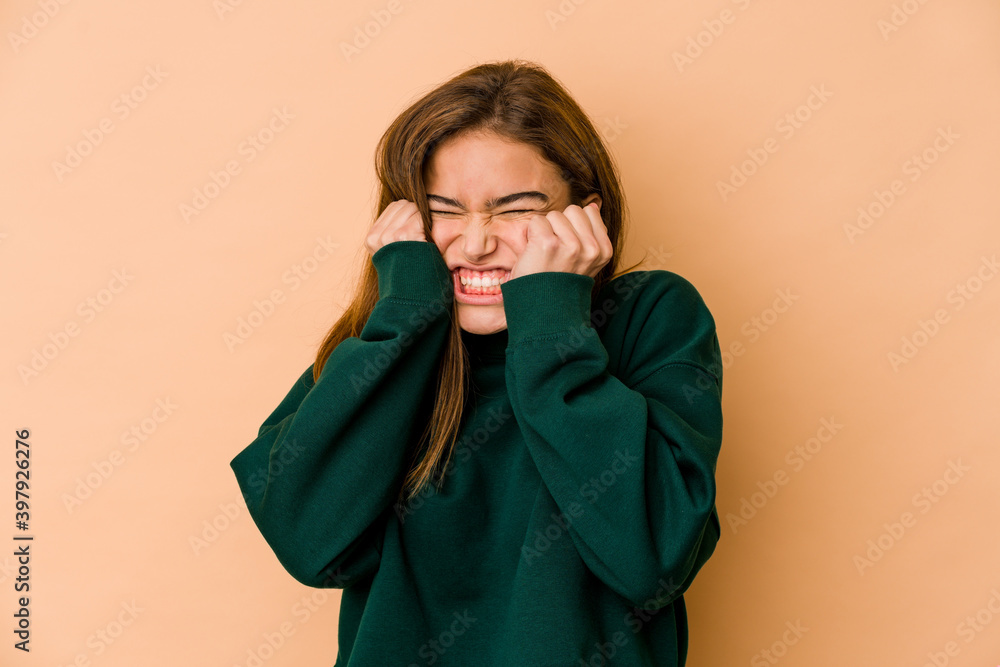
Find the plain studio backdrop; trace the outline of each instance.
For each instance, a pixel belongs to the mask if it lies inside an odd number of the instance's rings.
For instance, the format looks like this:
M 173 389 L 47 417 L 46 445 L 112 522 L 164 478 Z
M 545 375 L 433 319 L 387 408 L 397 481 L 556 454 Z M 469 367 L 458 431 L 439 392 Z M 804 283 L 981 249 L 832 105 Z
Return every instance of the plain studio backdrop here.
M 722 541 L 688 593 L 691 666 L 994 665 L 1000 658 L 1000 510 L 997 503 L 1000 264 L 997 197 L 1000 102 L 1000 6 L 994 0 L 694 1 L 680 3 L 592 0 L 478 2 L 401 0 L 343 3 L 208 0 L 173 2 L 10 0 L 0 5 L 0 309 L 3 313 L 2 421 L 4 438 L 0 587 L 2 665 L 293 667 L 334 663 L 340 591 L 304 588 L 284 572 L 249 517 L 229 465 L 313 358 L 318 342 L 349 300 L 373 206 L 375 144 L 391 120 L 419 95 L 472 64 L 510 57 L 538 61 L 567 86 L 599 127 L 619 164 L 632 215 L 623 267 L 647 255 L 643 269 L 669 269 L 694 283 L 714 314 L 725 358 L 723 447 L 717 474 Z M 30 430 L 30 523 L 22 532 L 15 525 L 16 431 Z M 17 593 L 16 535 L 31 534 L 30 593 Z M 29 595 L 30 654 L 13 648 L 21 595 Z

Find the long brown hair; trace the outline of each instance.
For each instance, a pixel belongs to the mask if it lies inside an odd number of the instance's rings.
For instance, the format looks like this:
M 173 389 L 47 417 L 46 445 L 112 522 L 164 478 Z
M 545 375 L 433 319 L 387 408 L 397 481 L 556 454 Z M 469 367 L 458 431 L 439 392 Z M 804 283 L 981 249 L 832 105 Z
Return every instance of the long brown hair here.
M 403 198 L 415 203 L 423 216 L 425 237 L 430 240 L 430 215 L 423 173 L 436 145 L 460 133 L 483 130 L 536 147 L 557 168 L 570 187 L 570 202 L 579 204 L 592 192 L 601 196 L 600 214 L 615 252 L 610 260 L 595 277 L 592 301 L 602 286 L 616 276 L 617 261 L 624 244 L 626 208 L 616 165 L 591 121 L 563 86 L 541 66 L 521 59 L 479 64 L 451 78 L 413 103 L 392 122 L 377 144 L 374 166 L 379 183 L 378 203 L 373 216 L 373 224 L 390 203 Z M 457 438 L 466 397 L 468 377 L 468 356 L 461 339 L 456 306 L 453 302 L 451 332 L 439 365 L 437 390 L 432 415 L 420 439 L 397 501 L 407 501 L 421 492 L 435 476 L 439 488 Z M 339 343 L 350 336 L 359 336 L 379 298 L 377 273 L 368 252 L 352 302 L 326 335 L 316 355 L 312 376 L 317 380 L 329 355 Z

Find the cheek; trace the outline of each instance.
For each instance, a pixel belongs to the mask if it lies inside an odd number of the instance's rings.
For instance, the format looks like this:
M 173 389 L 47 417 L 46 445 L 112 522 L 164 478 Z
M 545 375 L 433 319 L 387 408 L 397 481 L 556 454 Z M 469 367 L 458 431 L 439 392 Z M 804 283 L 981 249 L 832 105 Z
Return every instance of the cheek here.
M 519 256 L 524 251 L 526 244 L 526 231 L 529 218 L 525 217 L 516 221 L 513 221 L 506 225 L 501 236 L 503 241 L 513 252 Z
M 446 222 L 438 221 L 432 221 L 430 231 L 431 239 L 442 251 L 450 245 L 456 237 L 456 233 L 452 226 Z

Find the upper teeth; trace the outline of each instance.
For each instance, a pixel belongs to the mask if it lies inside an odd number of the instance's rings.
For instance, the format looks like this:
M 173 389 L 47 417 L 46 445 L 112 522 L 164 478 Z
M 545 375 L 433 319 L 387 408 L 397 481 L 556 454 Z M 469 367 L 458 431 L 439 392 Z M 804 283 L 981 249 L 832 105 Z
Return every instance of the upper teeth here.
M 487 287 L 500 285 L 508 280 L 510 272 L 505 270 L 497 270 L 486 272 L 474 272 L 464 269 L 460 269 L 459 275 L 461 283 L 464 285 L 478 287 Z

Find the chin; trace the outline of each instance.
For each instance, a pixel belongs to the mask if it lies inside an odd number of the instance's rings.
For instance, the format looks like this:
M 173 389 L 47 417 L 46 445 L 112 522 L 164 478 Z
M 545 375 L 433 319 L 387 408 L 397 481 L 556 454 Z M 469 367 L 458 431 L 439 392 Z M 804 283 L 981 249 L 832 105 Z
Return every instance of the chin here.
M 501 323 L 500 325 L 494 325 L 490 326 L 482 325 L 474 325 L 468 326 L 460 324 L 461 329 L 471 334 L 482 335 L 497 333 L 507 328 L 505 323 Z
M 506 328 L 506 319 L 502 314 L 500 317 L 490 316 L 481 316 L 486 314 L 478 314 L 459 313 L 459 324 L 461 329 L 472 334 L 483 335 L 498 332 Z

